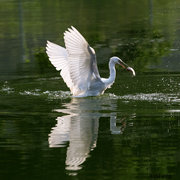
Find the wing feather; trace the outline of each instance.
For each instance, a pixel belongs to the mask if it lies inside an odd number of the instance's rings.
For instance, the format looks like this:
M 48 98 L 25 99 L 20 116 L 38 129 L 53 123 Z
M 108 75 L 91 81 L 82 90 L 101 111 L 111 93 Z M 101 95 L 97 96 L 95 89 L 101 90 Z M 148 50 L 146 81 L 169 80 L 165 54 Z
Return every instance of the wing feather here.
M 76 28 L 72 27 L 67 29 L 69 30 L 64 32 L 64 37 L 65 45 L 66 49 L 49 41 L 47 41 L 46 51 L 50 61 L 55 66 L 56 70 L 61 71 L 60 75 L 61 75 L 64 81 L 70 89 L 73 94 L 74 95 L 78 94 L 87 90 L 90 84 L 92 79 L 95 78 L 100 79 L 100 76 L 98 71 L 95 52 L 93 48 L 89 46 L 88 42 L 85 39 L 78 31 Z
M 47 41 L 46 52 L 48 56 L 51 63 L 55 66 L 56 70 L 61 70 L 60 74 L 62 77 L 67 86 L 72 90 L 73 86 L 73 85 L 70 75 L 69 71 L 68 58 L 67 50 L 64 48 L 60 46 L 49 41 Z
M 95 52 L 89 45 L 83 36 L 73 27 L 71 27 L 71 30 L 69 27 L 68 31 L 65 31 L 64 36 L 65 45 L 68 53 L 68 57 L 70 73 L 70 76 L 74 85 L 77 88 L 81 91 L 85 91 L 88 87 L 93 75 L 93 72 L 96 76 L 96 78 L 100 78 L 99 73 L 97 69 L 96 59 Z M 95 65 L 95 70 L 94 68 Z

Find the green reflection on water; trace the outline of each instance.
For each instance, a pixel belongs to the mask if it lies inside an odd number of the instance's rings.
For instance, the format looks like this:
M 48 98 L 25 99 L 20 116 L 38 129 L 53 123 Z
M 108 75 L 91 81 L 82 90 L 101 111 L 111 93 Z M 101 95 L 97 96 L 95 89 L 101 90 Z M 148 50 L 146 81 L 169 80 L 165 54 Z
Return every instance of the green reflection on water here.
M 161 76 L 156 75 L 156 81 L 150 82 L 151 86 L 151 91 L 146 88 L 136 87 L 131 82 L 131 78 L 126 76 L 121 76 L 120 82 L 124 82 L 123 86 L 116 84 L 106 93 L 103 96 L 88 98 L 73 99 L 67 91 L 58 90 L 64 83 L 58 78 L 37 78 L 13 80 L 1 84 L 0 89 L 0 105 L 1 109 L 0 113 L 1 159 L 1 163 L 7 166 L 1 166 L 0 174 L 3 179 L 11 178 L 13 173 L 15 178 L 25 178 L 29 174 L 29 179 L 49 177 L 56 179 L 60 177 L 76 176 L 81 179 L 107 178 L 144 179 L 158 177 L 163 178 L 168 177 L 174 178 L 177 174 L 179 132 L 179 102 L 180 96 L 179 91 L 176 87 L 176 83 L 180 82 L 176 76 L 164 76 L 166 84 L 172 81 L 171 88 L 175 90 L 172 92 L 169 88 L 163 90 L 163 86 L 155 93 L 150 93 L 156 89 L 157 84 L 162 85 Z M 142 77 L 137 77 L 136 81 L 147 82 L 149 78 L 153 80 L 153 76 L 145 75 Z M 12 171 L 11 176 L 7 174 Z M 123 91 L 124 87 L 128 89 Z M 125 81 L 128 77 L 129 81 Z
M 114 0 L 110 3 L 105 0 L 89 2 L 84 0 L 72 1 L 56 0 L 52 2 L 49 0 L 31 1 L 14 0 L 16 1 L 1 1 L 0 12 L 1 17 L 0 22 L 2 27 L 0 31 L 1 43 L 2 48 L 0 54 L 1 62 L 0 70 L 1 74 L 20 73 L 36 73 L 34 69 L 37 65 L 34 60 L 34 54 L 39 47 L 45 47 L 46 40 L 51 40 L 63 46 L 63 33 L 70 25 L 74 25 L 86 38 L 92 47 L 94 47 L 97 53 L 98 61 L 102 66 L 106 63 L 111 55 L 119 55 L 125 61 L 132 61 L 132 65 L 139 71 L 149 71 L 154 68 L 157 71 L 178 71 L 179 63 L 177 58 L 179 47 L 179 31 L 176 31 L 179 27 L 178 21 L 179 13 L 178 9 L 179 1 L 170 2 L 169 0 L 162 1 L 142 0 L 137 2 L 132 0 L 127 2 Z M 40 72 L 42 72 L 42 66 Z
M 0 125 L 0 179 L 9 179 L 101 179 L 179 179 L 178 165 L 179 161 L 179 131 L 180 121 L 179 117 L 180 109 L 180 95 L 179 91 L 180 81 L 179 69 L 179 25 L 178 21 L 180 1 L 159 0 L 135 1 L 114 0 L 110 2 L 105 0 L 93 1 L 80 0 L 76 1 L 54 0 L 53 2 L 49 0 L 29 1 L 16 0 L 14 1 L 0 1 L 0 39 Z M 100 73 L 104 77 L 108 76 L 107 65 L 109 57 L 115 55 L 119 56 L 137 71 L 137 76 L 133 79 L 119 68 L 117 72 L 117 78 L 115 84 L 102 96 L 95 98 L 73 99 L 59 75 L 48 62 L 44 49 L 47 39 L 63 46 L 63 33 L 69 25 L 74 25 L 86 38 L 92 47 L 96 50 Z M 62 122 L 69 124 L 65 129 Z M 74 159 L 75 165 L 71 163 L 70 159 Z M 166 73 L 171 70 L 175 73 Z

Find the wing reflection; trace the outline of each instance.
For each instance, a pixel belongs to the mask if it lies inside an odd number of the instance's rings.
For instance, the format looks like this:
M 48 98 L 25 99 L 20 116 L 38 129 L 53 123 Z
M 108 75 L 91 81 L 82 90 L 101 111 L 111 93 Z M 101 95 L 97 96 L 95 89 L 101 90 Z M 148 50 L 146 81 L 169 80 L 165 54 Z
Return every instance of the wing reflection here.
M 123 132 L 125 127 L 122 122 L 120 126 L 121 127 L 117 127 L 116 120 L 117 113 L 116 112 L 117 107 L 117 103 L 115 99 L 105 98 L 74 98 L 71 102 L 63 105 L 65 109 L 57 109 L 54 111 L 67 114 L 56 118 L 57 122 L 56 126 L 52 128 L 51 132 L 49 135 L 49 147 L 65 147 L 68 141 L 69 145 L 67 149 L 66 164 L 66 170 L 79 170 L 82 168 L 81 165 L 86 159 L 89 155 L 89 152 L 95 148 L 97 143 L 98 132 L 99 124 L 99 117 L 110 117 L 110 129 L 112 134 L 119 134 Z

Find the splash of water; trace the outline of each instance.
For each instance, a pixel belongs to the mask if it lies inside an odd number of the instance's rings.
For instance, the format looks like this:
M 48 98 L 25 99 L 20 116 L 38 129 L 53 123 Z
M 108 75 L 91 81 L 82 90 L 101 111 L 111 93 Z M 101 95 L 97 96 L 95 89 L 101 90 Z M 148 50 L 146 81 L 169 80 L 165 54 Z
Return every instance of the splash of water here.
M 0 90 L 0 92 L 4 93 L 2 92 L 9 94 L 14 93 L 15 89 L 14 91 L 14 88 L 11 88 L 8 83 L 9 82 L 5 81 Z
M 106 97 L 112 99 L 120 99 L 128 102 L 129 101 L 139 101 L 158 102 L 166 102 L 179 103 L 180 101 L 180 94 L 166 93 L 146 93 L 130 94 L 121 96 L 110 93 L 106 93 L 103 95 L 99 97 Z M 18 94 L 24 96 L 46 96 L 49 100 L 58 99 L 65 99 L 70 98 L 72 97 L 70 92 L 68 91 L 48 91 L 50 90 L 42 91 L 41 89 L 37 89 L 20 91 L 13 89 L 15 88 L 10 87 L 9 83 L 6 80 L 0 89 L 0 92 L 10 94 Z
M 137 94 L 131 94 L 122 96 L 118 96 L 113 94 L 109 94 L 110 97 L 116 99 L 129 100 L 140 101 L 157 102 L 180 102 L 180 94 L 172 94 L 156 93 L 147 93 L 149 94 L 144 93 L 141 93 Z

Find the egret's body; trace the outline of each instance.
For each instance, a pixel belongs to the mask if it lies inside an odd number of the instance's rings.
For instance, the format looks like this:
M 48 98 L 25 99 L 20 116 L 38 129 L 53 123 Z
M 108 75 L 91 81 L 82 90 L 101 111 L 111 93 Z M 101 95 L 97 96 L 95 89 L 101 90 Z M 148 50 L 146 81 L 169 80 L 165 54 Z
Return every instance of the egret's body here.
M 130 71 L 135 75 L 134 70 L 126 65 L 122 60 L 117 57 L 110 58 L 109 64 L 110 74 L 109 78 L 105 79 L 100 77 L 99 72 L 97 66 L 95 50 L 91 47 L 89 45 L 83 36 L 73 27 L 64 33 L 64 37 L 65 45 L 66 49 L 60 46 L 55 44 L 48 41 L 47 44 L 46 51 L 52 64 L 56 67 L 56 70 L 61 70 L 60 74 L 64 81 L 71 91 L 72 95 L 78 97 L 95 96 L 105 93 L 103 92 L 113 84 L 115 80 L 116 74 L 115 64 L 120 64 L 124 68 Z

